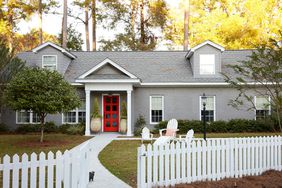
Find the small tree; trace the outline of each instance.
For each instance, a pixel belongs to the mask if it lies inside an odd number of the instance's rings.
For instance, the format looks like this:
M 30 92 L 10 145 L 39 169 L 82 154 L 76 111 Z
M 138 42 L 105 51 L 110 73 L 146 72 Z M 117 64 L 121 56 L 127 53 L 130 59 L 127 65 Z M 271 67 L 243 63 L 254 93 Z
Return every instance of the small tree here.
M 98 98 L 96 97 L 94 101 L 94 107 L 92 115 L 93 118 L 101 118 L 101 116 L 99 112 L 100 109 L 99 106 Z
M 122 105 L 121 114 L 121 119 L 127 119 L 127 108 L 126 103 L 123 99 Z
M 44 142 L 43 141 L 45 118 L 48 114 L 54 114 L 68 111 L 80 106 L 80 100 L 74 88 L 56 71 L 51 71 L 46 69 L 32 68 L 26 68 L 16 75 L 11 81 L 7 87 L 4 94 L 7 104 L 10 107 L 14 110 L 30 110 L 33 112 L 38 114 L 40 118 L 41 131 L 41 135 L 40 142 Z
M 282 78 L 282 48 L 281 44 L 282 38 L 282 33 L 280 32 L 281 39 L 277 41 L 272 39 L 270 39 L 268 43 L 257 47 L 257 49 L 253 51 L 248 60 L 243 61 L 239 64 L 233 65 L 228 65 L 232 72 L 239 76 L 233 77 L 229 74 L 223 74 L 225 81 L 238 90 L 239 94 L 237 98 L 231 101 L 231 104 L 234 108 L 244 104 L 244 100 L 249 102 L 252 104 L 252 108 L 256 108 L 252 96 L 247 93 L 250 91 L 254 91 L 257 95 L 270 96 L 272 109 L 278 121 L 279 127 L 282 132 L 281 123 L 282 101 L 282 84 L 281 86 Z M 252 82 L 252 84 L 249 83 Z

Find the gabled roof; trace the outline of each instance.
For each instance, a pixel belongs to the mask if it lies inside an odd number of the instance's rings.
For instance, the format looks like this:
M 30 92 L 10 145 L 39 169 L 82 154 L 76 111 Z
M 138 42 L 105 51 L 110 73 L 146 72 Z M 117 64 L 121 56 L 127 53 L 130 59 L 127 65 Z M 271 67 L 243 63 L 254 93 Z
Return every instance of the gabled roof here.
M 65 49 L 51 42 L 46 42 L 42 44 L 33 49 L 32 48 L 32 52 L 34 52 L 35 53 L 48 46 L 50 46 L 60 51 L 69 57 L 73 59 L 74 59 L 77 57 Z
M 79 79 L 83 79 L 93 73 L 97 70 L 101 69 L 104 66 L 108 64 L 114 67 L 129 77 L 129 78 L 136 79 L 137 77 L 119 65 L 108 58 L 107 58 L 89 70 L 78 77 Z
M 209 40 L 208 40 L 204 42 L 195 46 L 189 50 L 189 51 L 186 55 L 185 57 L 187 58 L 191 57 L 194 52 L 198 49 L 206 45 L 208 45 L 213 46 L 213 47 L 218 49 L 223 52 L 225 50 L 224 47 L 223 47 L 220 45 L 213 42 Z

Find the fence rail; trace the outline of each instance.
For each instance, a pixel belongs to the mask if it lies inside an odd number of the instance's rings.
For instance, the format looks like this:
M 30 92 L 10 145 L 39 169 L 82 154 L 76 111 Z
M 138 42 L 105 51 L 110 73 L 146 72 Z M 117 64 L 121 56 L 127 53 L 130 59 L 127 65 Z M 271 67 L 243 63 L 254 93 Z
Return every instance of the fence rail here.
M 184 142 L 179 142 L 168 144 L 161 146 L 143 145 L 138 148 L 138 169 L 137 186 L 141 188 L 159 186 L 168 186 L 183 183 L 191 183 L 191 182 L 208 180 L 213 181 L 231 177 L 241 177 L 247 175 L 258 175 L 269 169 L 282 170 L 282 161 L 281 157 L 282 153 L 282 137 L 278 136 L 272 137 L 261 137 L 231 138 L 207 139 L 207 141 L 201 140 L 195 140 L 191 143 L 187 144 Z
M 23 154 L 20 158 L 20 156 L 16 154 L 12 157 L 5 155 L 3 159 L 3 164 L 0 164 L 0 175 L 2 171 L 2 180 L 3 188 L 19 188 L 17 187 L 26 188 L 28 187 L 33 188 L 39 187 L 42 188 L 46 187 L 51 188 L 55 187 L 58 188 L 64 187 L 67 188 L 86 188 L 88 181 L 88 171 L 89 153 L 91 150 L 91 145 L 89 140 L 83 143 L 70 150 L 66 150 L 63 154 L 60 150 L 54 154 L 51 150 L 47 155 L 43 151 L 38 155 L 34 153 L 30 154 L 30 158 L 27 154 Z

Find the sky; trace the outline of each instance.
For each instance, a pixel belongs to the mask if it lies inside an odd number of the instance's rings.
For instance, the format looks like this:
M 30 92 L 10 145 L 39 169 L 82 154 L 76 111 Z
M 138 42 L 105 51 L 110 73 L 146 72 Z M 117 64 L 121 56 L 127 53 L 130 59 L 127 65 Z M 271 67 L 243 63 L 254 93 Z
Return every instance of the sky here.
M 48 14 L 48 15 L 44 14 L 43 17 L 43 31 L 47 33 L 56 35 L 61 32 L 62 18 L 63 6 L 63 2 L 64 1 L 60 0 L 60 8 L 56 9 L 56 12 L 59 12 L 59 15 Z M 38 17 L 36 14 L 29 20 L 25 21 L 21 21 L 19 24 L 19 32 L 23 34 L 28 32 L 32 29 L 38 27 Z M 85 44 L 85 39 L 84 24 L 79 21 L 74 19 L 75 18 L 68 17 L 68 25 L 71 24 L 75 27 L 77 31 L 81 33 L 84 41 L 83 50 L 85 50 L 86 49 Z M 98 25 L 97 26 L 97 41 L 101 40 L 102 38 L 105 39 L 109 39 L 113 38 L 113 34 L 117 31 L 113 31 L 107 30 Z M 181 0 L 166 0 L 168 4 L 169 8 L 171 5 L 171 7 L 178 6 L 178 2 Z M 68 0 L 68 7 L 72 7 L 72 11 L 75 12 L 82 12 L 77 9 L 73 9 L 73 8 L 72 4 L 73 0 Z M 163 44 L 161 43 L 157 48 L 157 50 L 167 50 L 167 47 Z M 90 22 L 89 30 L 90 34 L 90 42 L 91 40 L 92 42 L 91 30 L 92 26 L 91 25 L 91 20 Z M 97 45 L 98 49 L 99 47 L 99 42 Z M 91 42 L 90 43 L 91 46 Z

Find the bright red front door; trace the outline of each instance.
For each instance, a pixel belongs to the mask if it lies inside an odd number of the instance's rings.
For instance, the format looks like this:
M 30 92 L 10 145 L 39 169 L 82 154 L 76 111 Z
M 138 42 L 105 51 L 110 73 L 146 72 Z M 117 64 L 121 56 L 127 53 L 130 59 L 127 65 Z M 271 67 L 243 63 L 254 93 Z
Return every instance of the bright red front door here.
M 119 128 L 119 96 L 104 96 L 103 100 L 104 114 L 104 131 L 107 132 L 118 132 Z

